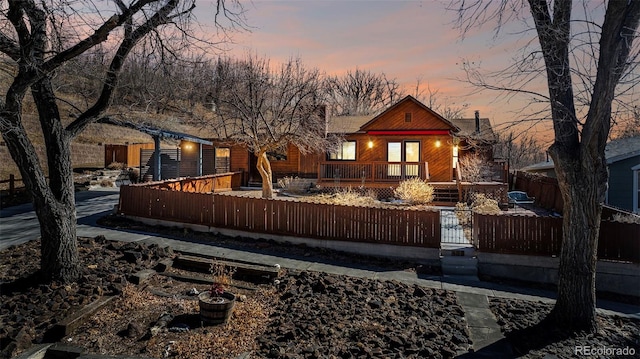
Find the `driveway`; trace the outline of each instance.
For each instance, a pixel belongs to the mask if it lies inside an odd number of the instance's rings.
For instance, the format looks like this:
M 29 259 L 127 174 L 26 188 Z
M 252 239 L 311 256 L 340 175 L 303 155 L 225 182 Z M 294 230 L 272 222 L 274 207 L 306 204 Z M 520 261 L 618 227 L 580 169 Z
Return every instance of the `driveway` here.
M 98 231 L 95 222 L 97 219 L 113 210 L 114 206 L 118 203 L 119 195 L 119 188 L 109 188 L 96 190 L 76 192 L 76 210 L 78 222 L 78 230 L 77 232 L 79 236 L 94 236 L 104 231 L 102 230 Z M 38 220 L 31 204 L 24 204 L 0 210 L 0 250 L 5 249 L 12 245 L 20 244 L 39 237 L 40 233 Z

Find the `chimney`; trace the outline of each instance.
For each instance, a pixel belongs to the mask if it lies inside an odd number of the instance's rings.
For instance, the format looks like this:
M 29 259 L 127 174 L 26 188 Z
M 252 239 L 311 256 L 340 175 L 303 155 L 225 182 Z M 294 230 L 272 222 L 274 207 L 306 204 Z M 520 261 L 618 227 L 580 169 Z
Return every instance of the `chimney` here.
M 479 112 L 477 109 L 475 112 L 475 132 L 478 133 L 480 132 L 480 117 Z

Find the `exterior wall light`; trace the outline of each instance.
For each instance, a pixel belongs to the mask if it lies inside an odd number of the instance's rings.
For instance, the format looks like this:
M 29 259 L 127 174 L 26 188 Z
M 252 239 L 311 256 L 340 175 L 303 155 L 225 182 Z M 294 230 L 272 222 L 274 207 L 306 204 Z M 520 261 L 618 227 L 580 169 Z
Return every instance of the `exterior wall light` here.
M 435 142 L 435 146 L 439 148 L 440 146 L 441 148 L 441 142 L 438 138 Z
M 373 148 L 374 144 L 372 140 L 369 140 L 367 144 L 368 148 L 371 148 L 369 149 Z

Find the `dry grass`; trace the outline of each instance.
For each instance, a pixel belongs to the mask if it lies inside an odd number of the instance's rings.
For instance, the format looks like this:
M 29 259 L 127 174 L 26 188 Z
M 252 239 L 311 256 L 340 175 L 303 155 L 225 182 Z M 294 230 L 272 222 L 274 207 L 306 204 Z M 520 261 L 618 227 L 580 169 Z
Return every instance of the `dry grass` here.
M 163 331 L 145 341 L 138 338 L 130 338 L 119 335 L 118 331 L 125 329 L 129 323 L 136 322 L 149 327 L 163 313 L 199 315 L 198 301 L 192 300 L 185 300 L 178 297 L 159 297 L 132 285 L 127 285 L 120 296 L 113 305 L 98 312 L 77 332 L 83 334 L 65 339 L 72 344 L 77 340 L 93 352 L 105 355 L 123 355 L 134 352 L 139 352 L 144 356 L 159 358 L 163 357 L 204 359 L 231 358 L 255 349 L 257 339 L 265 329 L 273 306 L 277 298 L 274 288 L 262 288 L 242 302 L 236 302 L 232 318 L 228 324 L 195 329 L 185 333 L 175 333 Z
M 431 203 L 434 197 L 434 188 L 428 183 L 418 178 L 414 178 L 400 182 L 398 187 L 394 191 L 394 196 L 411 204 L 418 204 L 423 205 Z
M 368 206 L 376 205 L 379 203 L 374 192 L 370 191 L 364 194 L 350 188 L 344 189 L 332 194 L 322 194 L 313 197 L 313 201 L 322 203 L 339 205 Z

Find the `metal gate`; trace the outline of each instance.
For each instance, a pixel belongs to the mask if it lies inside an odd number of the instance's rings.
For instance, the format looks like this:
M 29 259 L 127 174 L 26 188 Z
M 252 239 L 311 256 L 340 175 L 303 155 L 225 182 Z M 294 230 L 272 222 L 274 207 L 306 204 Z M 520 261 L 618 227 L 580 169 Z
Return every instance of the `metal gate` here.
M 441 244 L 459 244 L 461 245 L 472 246 L 472 230 L 473 220 L 472 211 L 469 209 L 462 210 L 458 209 L 441 209 L 440 212 L 441 238 Z

